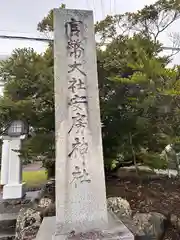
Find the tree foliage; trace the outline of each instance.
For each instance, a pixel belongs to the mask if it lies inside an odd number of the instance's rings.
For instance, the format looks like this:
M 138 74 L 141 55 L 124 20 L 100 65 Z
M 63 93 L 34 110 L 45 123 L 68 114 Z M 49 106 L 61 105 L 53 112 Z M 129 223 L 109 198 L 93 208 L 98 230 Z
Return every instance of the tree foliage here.
M 5 125 L 9 120 L 18 119 L 23 119 L 30 125 L 33 130 L 28 139 L 23 142 L 23 147 L 22 151 L 23 159 L 28 159 L 36 157 L 40 155 L 45 156 L 51 159 L 54 158 L 54 108 L 53 85 L 53 69 L 52 52 L 49 47 L 47 51 L 42 55 L 38 54 L 32 49 L 16 49 L 8 60 L 1 62 L 1 73 L 5 82 L 4 95 L 0 101 L 1 124 Z
M 160 160 L 160 153 L 168 143 L 175 143 L 179 141 L 180 137 L 180 130 L 179 126 L 180 116 L 180 100 L 179 67 L 170 68 L 166 67 L 171 60 L 170 56 L 162 56 L 162 45 L 158 40 L 159 35 L 180 17 L 180 7 L 178 1 L 172 0 L 159 0 L 154 4 L 147 6 L 135 13 L 127 13 L 120 15 L 108 16 L 103 21 L 96 23 L 95 28 L 97 36 L 99 36 L 100 41 L 97 45 L 97 59 L 101 112 L 101 117 L 103 125 L 102 131 L 105 166 L 108 169 L 117 165 L 137 163 L 139 161 L 152 167 L 162 168 L 165 163 Z M 4 80 L 5 84 L 4 95 L 0 100 L 1 127 L 10 119 L 25 119 L 29 124 L 33 130 L 28 138 L 23 144 L 22 155 L 24 159 L 36 159 L 38 155 L 42 157 L 46 167 L 53 165 L 55 145 L 54 132 L 54 107 L 53 84 L 53 47 L 50 43 L 44 54 L 38 54 L 32 49 L 16 49 L 8 60 L 1 62 L 0 73 Z M 49 33 L 53 32 L 53 13 L 51 10 L 48 15 L 38 25 L 38 30 L 45 33 Z M 101 47 L 106 42 L 106 49 L 102 52 Z

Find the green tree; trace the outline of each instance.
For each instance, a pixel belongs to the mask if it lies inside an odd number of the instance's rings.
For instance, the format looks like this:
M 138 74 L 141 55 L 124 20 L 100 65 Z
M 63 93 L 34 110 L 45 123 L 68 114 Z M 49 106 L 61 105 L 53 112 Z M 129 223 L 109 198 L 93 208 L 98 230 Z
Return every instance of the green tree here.
M 54 159 L 54 110 L 53 87 L 53 70 L 52 55 L 51 51 L 51 59 L 49 58 L 50 52 L 50 47 L 43 55 L 39 55 L 32 49 L 18 49 L 14 51 L 9 59 L 1 62 L 1 66 L 0 70 L 5 82 L 4 95 L 0 101 L 1 124 L 6 124 L 9 120 L 20 119 L 27 121 L 33 130 L 33 134 L 30 135 L 28 139 L 23 143 L 22 156 L 25 160 L 27 159 L 36 158 L 38 156 L 45 156 L 49 159 Z
M 168 143 L 175 142 L 179 139 L 180 134 L 178 124 L 179 120 L 179 68 L 168 69 L 167 65 L 170 61 L 170 57 L 160 57 L 159 55 L 162 51 L 162 46 L 158 41 L 158 34 L 156 37 L 151 33 L 151 29 L 159 22 L 158 28 L 159 34 L 167 28 L 170 24 L 178 19 L 179 15 L 179 5 L 174 1 L 163 1 L 159 0 L 156 4 L 148 6 L 136 13 L 127 13 L 123 15 L 109 16 L 95 26 L 96 34 L 100 37 L 101 41 L 97 46 L 99 87 L 100 93 L 101 115 L 103 126 L 102 131 L 104 155 L 106 169 L 111 169 L 112 165 L 135 164 L 140 161 L 152 167 L 162 167 L 163 163 L 160 159 L 159 155 L 162 150 Z M 33 130 L 28 140 L 23 143 L 22 155 L 24 159 L 36 159 L 38 155 L 41 156 L 45 165 L 48 169 L 54 169 L 54 152 L 55 148 L 54 129 L 53 67 L 53 45 L 49 44 L 48 48 L 44 54 L 38 54 L 31 49 L 19 49 L 15 50 L 9 59 L 1 62 L 0 73 L 3 77 L 5 84 L 4 96 L 0 99 L 1 126 L 6 123 L 9 119 L 26 119 Z M 47 34 L 51 34 L 53 30 L 53 13 L 51 10 L 48 15 L 38 25 L 38 30 Z M 127 35 L 126 31 L 118 32 L 122 27 L 131 30 L 131 35 Z M 108 43 L 105 51 L 100 50 L 104 42 Z M 166 14 L 166 27 L 162 21 Z M 174 18 L 170 18 L 173 14 Z M 121 22 L 124 26 L 120 26 Z M 147 24 L 146 28 L 143 24 Z
M 168 69 L 166 65 L 170 62 L 172 54 L 168 57 L 158 57 L 162 50 L 162 46 L 158 40 L 159 34 L 169 27 L 175 21 L 179 18 L 179 5 L 177 1 L 157 1 L 154 5 L 147 6 L 135 13 L 128 13 L 121 15 L 109 16 L 104 20 L 96 24 L 96 31 L 101 40 L 99 44 L 99 65 L 101 66 L 101 75 L 114 82 L 107 81 L 107 85 L 99 90 L 103 91 L 101 99 L 102 113 L 102 118 L 104 121 L 103 136 L 104 134 L 104 145 L 105 157 L 109 159 L 105 163 L 111 163 L 113 158 L 117 158 L 118 154 L 123 155 L 124 159 L 120 158 L 121 161 L 133 160 L 135 162 L 142 161 L 153 167 L 162 167 L 162 163 L 159 158 L 159 154 L 166 145 L 175 141 L 179 135 L 179 129 L 178 125 L 179 117 L 179 92 L 176 85 L 179 79 L 179 68 Z M 102 52 L 100 49 L 106 43 L 106 50 Z M 176 39 L 176 44 L 179 44 L 178 39 Z M 99 80 L 105 82 L 99 76 Z M 131 36 L 129 38 L 129 31 Z

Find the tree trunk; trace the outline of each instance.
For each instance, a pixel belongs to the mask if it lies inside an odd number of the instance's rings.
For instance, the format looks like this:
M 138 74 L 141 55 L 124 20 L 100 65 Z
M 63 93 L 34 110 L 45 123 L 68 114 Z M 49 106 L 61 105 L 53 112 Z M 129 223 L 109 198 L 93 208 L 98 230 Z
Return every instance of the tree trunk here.
M 133 161 L 135 168 L 137 176 L 139 176 L 139 171 L 136 159 L 136 156 L 134 148 L 132 142 L 132 135 L 130 131 L 129 136 L 129 140 L 131 147 L 132 154 L 133 158 Z

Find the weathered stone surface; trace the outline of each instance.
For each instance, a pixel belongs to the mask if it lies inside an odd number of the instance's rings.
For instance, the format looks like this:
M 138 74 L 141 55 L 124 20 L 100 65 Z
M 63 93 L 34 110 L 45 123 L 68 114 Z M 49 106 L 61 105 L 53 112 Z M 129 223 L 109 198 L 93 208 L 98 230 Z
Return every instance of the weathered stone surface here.
M 165 231 L 165 225 L 166 217 L 163 215 L 159 213 L 155 212 L 150 212 L 152 213 L 137 213 L 133 216 L 133 220 L 134 224 L 138 227 L 138 231 L 135 235 L 139 236 L 139 231 L 143 231 L 146 237 L 152 237 L 149 239 L 160 239 Z
M 92 237 L 87 234 L 83 239 L 98 239 L 101 235 L 95 236 L 98 228 L 103 235 L 103 239 L 123 239 L 130 240 L 135 239 L 133 235 L 123 223 L 115 216 L 116 220 L 111 221 L 108 217 L 107 210 L 106 192 L 103 161 L 101 127 L 99 103 L 97 73 L 96 45 L 95 40 L 93 15 L 93 11 L 60 9 L 54 9 L 54 38 L 55 66 L 54 70 L 55 80 L 55 92 L 56 148 L 56 219 L 54 216 L 51 222 L 47 222 L 50 218 L 44 218 L 39 232 L 37 238 L 43 240 L 48 240 L 52 238 L 58 240 L 67 238 L 68 233 L 75 231 L 75 236 L 79 239 L 78 233 L 90 233 L 91 228 L 93 233 Z
M 62 228 L 70 231 L 72 228 L 77 231 L 78 227 L 83 225 L 86 231 L 95 227 L 104 225 L 107 221 L 107 216 L 106 195 L 103 160 L 100 112 L 98 90 L 96 50 L 94 31 L 93 11 L 61 9 L 54 9 L 54 57 L 55 93 L 56 157 L 56 221 L 57 231 Z M 71 47 L 78 44 L 78 48 Z
M 107 199 L 107 207 L 109 211 L 113 211 L 120 219 L 122 215 L 123 216 L 131 217 L 132 213 L 132 211 L 130 205 L 127 200 L 124 199 L 120 197 L 111 197 Z
M 134 223 L 132 219 L 132 211 L 130 205 L 128 201 L 120 197 L 111 197 L 107 199 L 107 203 L 108 211 L 110 211 L 114 213 L 128 228 L 134 235 L 135 236 L 137 236 L 137 231 L 139 236 L 145 236 L 144 232 L 139 230 L 135 224 Z
M 30 208 L 22 208 L 19 213 L 17 220 L 16 227 L 16 240 L 29 240 L 35 238 L 38 231 L 43 218 L 46 216 L 54 216 L 55 214 L 55 204 L 53 203 L 54 197 L 54 193 L 53 184 L 52 182 L 47 184 L 46 185 L 42 190 L 37 198 L 32 203 Z M 39 197 L 43 196 L 42 197 L 42 198 Z
M 47 198 L 52 200 L 54 203 L 55 199 L 55 180 L 51 180 L 47 182 L 43 187 L 39 193 L 38 198 L 39 200 L 43 198 Z
M 135 214 L 132 219 L 132 211 L 130 205 L 127 200 L 124 199 L 119 197 L 112 197 L 107 199 L 107 203 L 108 209 L 109 210 L 116 214 L 117 217 L 122 220 L 123 223 L 133 232 L 134 236 L 138 239 L 159 239 L 160 235 L 161 237 L 165 230 L 165 225 L 166 217 L 159 213 L 153 212 L 155 213 L 139 213 Z M 172 215 L 172 221 L 174 222 L 174 226 L 179 226 L 180 228 L 180 217 L 179 219 L 175 216 Z
M 119 197 L 113 197 L 107 199 L 108 210 L 114 213 L 128 228 L 134 235 L 136 240 L 148 240 L 161 239 L 161 237 L 164 233 L 166 229 L 165 230 L 165 225 L 166 217 L 159 213 L 154 212 L 148 213 L 136 213 L 132 218 L 132 211 L 129 204 L 127 200 Z M 98 233 L 98 239 L 104 239 L 111 231 L 103 231 L 99 232 L 93 231 L 85 234 L 81 232 L 78 236 L 72 232 L 69 236 L 69 239 L 86 239 L 91 236 L 93 240 Z M 51 203 L 47 206 L 46 200 L 44 206 L 46 206 L 43 211 L 44 217 L 49 216 L 55 216 L 55 203 Z M 54 226 L 55 222 L 53 223 L 45 218 L 45 223 L 43 229 L 46 229 L 46 235 L 49 230 L 51 233 L 55 230 Z M 171 222 L 175 228 L 180 228 L 180 219 L 179 217 L 171 214 Z M 119 239 L 119 234 L 113 236 L 108 235 L 110 237 L 113 237 L 113 239 Z M 47 226 L 48 224 L 52 225 L 53 231 L 49 225 L 49 229 Z M 41 236 L 38 240 L 43 238 Z M 44 239 L 44 234 L 42 235 Z M 52 218 L 47 218 L 50 219 Z M 107 238 L 110 239 L 112 238 Z
M 169 218 L 170 222 L 174 228 L 178 229 L 179 232 L 180 230 L 180 217 L 174 214 L 171 214 L 170 216 L 170 220 Z
M 55 236 L 55 217 L 51 217 L 45 218 L 44 219 L 37 236 L 35 240 L 47 240 L 51 239 L 52 235 L 54 235 L 53 240 L 82 240 L 129 240 L 134 239 L 132 234 L 118 218 L 111 212 L 108 216 L 108 223 L 105 227 L 105 228 L 101 230 L 97 228 L 91 231 L 83 232 L 78 232 L 72 231 L 68 233 L 70 234 L 59 234 Z
M 45 208 L 49 206 L 52 202 L 53 201 L 49 198 L 43 197 L 45 198 L 40 199 L 39 204 L 38 202 L 38 207 L 43 208 Z
M 46 207 L 46 208 L 42 210 L 40 214 L 42 219 L 45 217 L 55 216 L 56 214 L 56 208 L 55 203 L 51 203 L 47 206 Z
M 34 238 L 35 238 L 40 226 L 41 222 L 40 211 L 38 211 L 34 209 L 28 208 L 30 209 L 21 209 L 17 219 L 16 228 L 16 240 L 30 240 Z
M 159 213 L 154 212 L 150 213 L 136 213 L 132 218 L 132 211 L 130 205 L 127 200 L 124 199 L 119 197 L 112 197 L 107 199 L 107 202 L 108 210 L 114 213 L 128 228 L 134 234 L 135 238 L 136 239 L 151 240 L 158 239 L 162 236 L 166 229 L 165 230 L 165 225 L 166 217 Z M 42 208 L 43 210 L 40 214 L 43 218 L 49 216 L 55 216 L 55 203 L 51 202 L 51 200 L 47 198 L 43 198 L 38 206 Z M 171 222 L 175 224 L 173 226 L 177 227 L 179 226 L 180 228 L 180 220 L 177 216 L 173 215 L 171 215 Z M 80 236 L 84 238 L 81 239 L 86 239 L 87 236 L 91 235 L 93 240 L 94 239 L 93 237 L 98 233 L 94 231 L 95 232 L 90 232 L 86 234 L 81 233 Z M 73 231 L 70 237 L 69 235 L 69 239 L 78 239 L 76 238 L 80 235 L 74 235 L 73 237 Z M 103 235 L 102 237 L 102 232 L 100 232 L 99 239 L 104 239 Z M 120 236 L 115 236 L 118 237 Z M 115 239 L 117 238 L 112 238 Z

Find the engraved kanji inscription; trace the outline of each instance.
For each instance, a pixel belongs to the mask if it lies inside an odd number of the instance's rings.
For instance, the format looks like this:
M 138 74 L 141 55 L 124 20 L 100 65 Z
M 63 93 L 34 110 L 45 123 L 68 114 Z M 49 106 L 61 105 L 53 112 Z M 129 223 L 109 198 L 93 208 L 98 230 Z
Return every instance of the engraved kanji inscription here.
M 70 105 L 72 105 L 76 103 L 87 103 L 87 97 L 85 96 L 80 96 L 76 94 L 70 99 Z
M 85 96 L 80 96 L 76 94 L 69 100 L 69 106 L 73 107 L 72 108 L 72 110 L 73 112 L 83 110 L 83 109 L 85 106 L 81 104 L 87 104 L 87 97 Z
M 81 141 L 79 137 L 75 137 L 74 142 L 72 144 L 72 149 L 68 155 L 68 157 L 72 158 L 71 157 L 73 156 L 74 158 L 81 157 L 83 158 L 81 159 L 84 159 L 86 154 L 87 154 L 88 150 L 88 144 L 85 140 L 83 136 L 82 141 Z M 83 161 L 84 163 L 84 160 Z
M 80 67 L 82 66 L 82 63 L 79 62 L 79 63 L 75 61 L 73 62 L 75 63 L 71 64 L 68 65 L 70 70 L 68 70 L 68 73 L 71 73 L 75 71 L 76 70 L 82 74 L 84 76 L 86 76 L 86 73 L 83 71 L 82 71 Z
M 71 182 L 72 184 L 74 181 L 75 187 L 76 189 L 77 187 L 77 182 L 81 177 L 82 173 L 80 169 L 80 167 L 76 166 L 75 165 L 75 169 L 72 173 L 73 179 Z
M 84 131 L 87 126 L 87 116 L 84 114 L 80 114 L 82 113 L 77 112 L 75 116 L 72 117 L 73 121 L 72 127 L 70 129 L 68 133 L 70 133 L 71 132 L 74 127 L 76 132 L 77 133 L 81 133 L 83 136 L 84 132 Z
M 91 181 L 90 176 L 89 178 L 89 174 L 85 168 L 82 170 L 81 170 L 79 166 L 75 166 L 75 168 L 73 172 L 72 173 L 73 178 L 71 182 L 71 184 L 73 183 L 75 184 L 75 188 L 77 188 L 77 184 L 78 182 L 83 183 L 85 182 L 90 183 Z
M 86 155 L 88 152 L 88 143 L 86 142 L 84 137 L 83 137 L 81 142 L 80 149 L 80 153 L 82 157 L 83 161 L 82 163 L 85 164 L 85 159 Z
M 74 157 L 77 157 L 77 153 L 79 152 L 79 147 L 81 144 L 80 140 L 77 136 L 74 141 L 74 143 L 72 143 L 72 149 L 70 153 L 69 152 L 68 157 L 71 157 L 74 153 Z
M 71 57 L 74 56 L 75 58 L 76 59 L 81 57 L 84 50 L 83 46 L 82 48 L 82 43 L 79 39 L 73 40 L 75 39 L 71 39 L 68 41 L 68 45 L 67 47 L 69 51 Z
M 78 90 L 82 90 L 80 89 L 84 90 L 83 89 L 85 90 L 86 88 L 85 84 L 83 80 L 79 78 L 78 79 L 73 77 L 69 82 L 69 86 L 68 89 L 69 89 L 73 92 L 71 93 L 75 93 L 77 89 Z
M 84 47 L 84 43 L 86 39 L 83 32 L 81 33 L 82 29 L 84 32 L 85 27 L 82 21 L 76 20 L 75 18 L 71 18 L 71 20 L 65 23 L 65 28 L 67 39 L 67 53 L 69 62 L 68 63 L 68 91 L 69 89 L 68 98 L 68 103 L 70 122 L 70 128 L 68 132 L 69 142 L 68 151 L 68 157 L 70 161 L 71 159 L 70 167 L 73 163 L 73 169 L 72 173 L 73 179 L 70 183 L 74 183 L 76 188 L 78 183 L 91 182 L 87 169 L 88 151 L 88 113 L 87 108 L 86 77 L 87 75 L 85 71 L 84 64 L 86 64 L 85 60 L 83 55 L 85 50 Z
M 89 174 L 86 169 L 83 169 L 83 171 L 80 179 L 81 183 L 86 182 L 90 183 L 91 181 L 89 175 Z
M 74 36 L 75 36 L 79 37 L 80 33 L 81 25 L 82 25 L 82 21 L 77 21 L 73 18 L 71 18 L 71 21 L 66 23 L 65 26 L 66 31 L 66 35 L 70 38 Z

